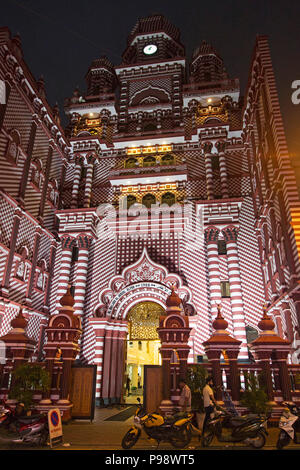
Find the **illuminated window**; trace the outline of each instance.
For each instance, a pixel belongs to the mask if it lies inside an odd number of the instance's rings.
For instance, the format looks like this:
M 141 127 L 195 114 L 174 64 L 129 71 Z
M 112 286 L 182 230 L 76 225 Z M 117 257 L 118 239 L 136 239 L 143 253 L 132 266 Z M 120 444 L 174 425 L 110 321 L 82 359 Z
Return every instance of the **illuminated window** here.
M 155 166 L 156 165 L 156 161 L 155 157 L 149 156 L 147 157 L 145 157 L 143 161 L 143 165 L 144 167 L 148 167 Z
M 169 192 L 166 192 L 168 193 L 163 194 L 161 199 L 161 203 L 163 204 L 167 204 L 169 206 L 173 206 L 171 205 L 175 204 L 175 196 L 173 193 Z
M 156 204 L 156 199 L 154 195 L 152 194 L 146 194 L 142 199 L 142 203 L 145 207 L 150 208 L 151 208 L 152 205 Z
M 164 155 L 161 159 L 161 165 L 173 165 L 174 163 L 174 157 L 172 155 L 168 154 Z

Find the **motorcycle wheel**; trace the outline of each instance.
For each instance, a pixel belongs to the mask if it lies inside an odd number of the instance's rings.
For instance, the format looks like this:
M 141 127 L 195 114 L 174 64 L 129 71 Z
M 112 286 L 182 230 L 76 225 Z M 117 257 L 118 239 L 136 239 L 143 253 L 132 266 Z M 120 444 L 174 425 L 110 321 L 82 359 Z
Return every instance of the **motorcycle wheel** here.
M 206 447 L 210 446 L 211 443 L 213 439 L 214 435 L 214 431 L 211 429 L 207 428 L 203 433 L 202 435 L 201 442 L 202 447 Z
M 122 442 L 121 444 L 123 449 L 129 449 L 135 445 L 139 438 L 141 433 L 141 431 L 139 428 L 137 434 L 133 434 L 130 429 L 127 433 L 126 433 L 122 440 Z
M 256 437 L 252 439 L 250 444 L 252 448 L 258 449 L 262 448 L 265 444 L 266 440 L 266 438 L 263 432 L 261 431 L 259 431 Z
M 279 450 L 283 449 L 283 447 L 287 446 L 289 443 L 291 439 L 286 432 L 281 430 L 279 434 L 278 439 L 276 444 L 276 448 Z
M 192 437 L 192 433 L 190 427 L 188 426 L 183 429 L 184 430 L 179 430 L 177 434 L 170 437 L 170 443 L 176 448 L 183 448 L 187 446 L 190 442 Z

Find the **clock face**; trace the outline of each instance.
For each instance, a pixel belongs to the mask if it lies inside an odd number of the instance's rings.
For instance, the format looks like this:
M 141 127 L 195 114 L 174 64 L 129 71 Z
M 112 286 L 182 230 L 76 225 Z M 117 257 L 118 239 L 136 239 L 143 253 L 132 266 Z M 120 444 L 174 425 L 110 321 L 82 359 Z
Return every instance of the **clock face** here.
M 144 54 L 149 55 L 150 55 L 154 54 L 157 50 L 157 46 L 153 44 L 149 44 L 145 46 L 143 50 Z

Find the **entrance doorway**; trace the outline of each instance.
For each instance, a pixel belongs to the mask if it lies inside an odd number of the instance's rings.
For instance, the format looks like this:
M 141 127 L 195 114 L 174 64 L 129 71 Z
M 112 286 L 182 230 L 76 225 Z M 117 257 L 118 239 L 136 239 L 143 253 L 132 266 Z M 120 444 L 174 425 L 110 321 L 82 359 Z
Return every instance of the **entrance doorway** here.
M 128 330 L 125 375 L 125 403 L 137 403 L 138 396 L 143 402 L 144 384 L 144 365 L 161 365 L 161 358 L 159 350 L 161 345 L 157 331 L 160 316 L 165 314 L 165 310 L 158 303 L 147 301 L 138 304 L 131 308 L 128 314 L 129 329 Z

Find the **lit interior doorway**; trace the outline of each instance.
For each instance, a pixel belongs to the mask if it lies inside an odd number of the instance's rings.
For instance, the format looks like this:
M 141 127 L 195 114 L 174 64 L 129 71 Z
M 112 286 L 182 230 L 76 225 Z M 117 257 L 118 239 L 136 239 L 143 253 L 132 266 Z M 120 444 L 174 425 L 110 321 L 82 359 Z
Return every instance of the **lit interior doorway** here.
M 158 304 L 154 302 L 146 301 L 148 302 L 142 302 L 132 307 L 128 314 L 129 327 L 127 341 L 127 349 L 125 373 L 125 392 L 124 401 L 127 403 L 137 403 L 138 396 L 143 402 L 144 382 L 144 365 L 161 365 L 161 356 L 159 350 L 161 345 L 157 331 L 160 316 L 165 314 L 165 310 Z

